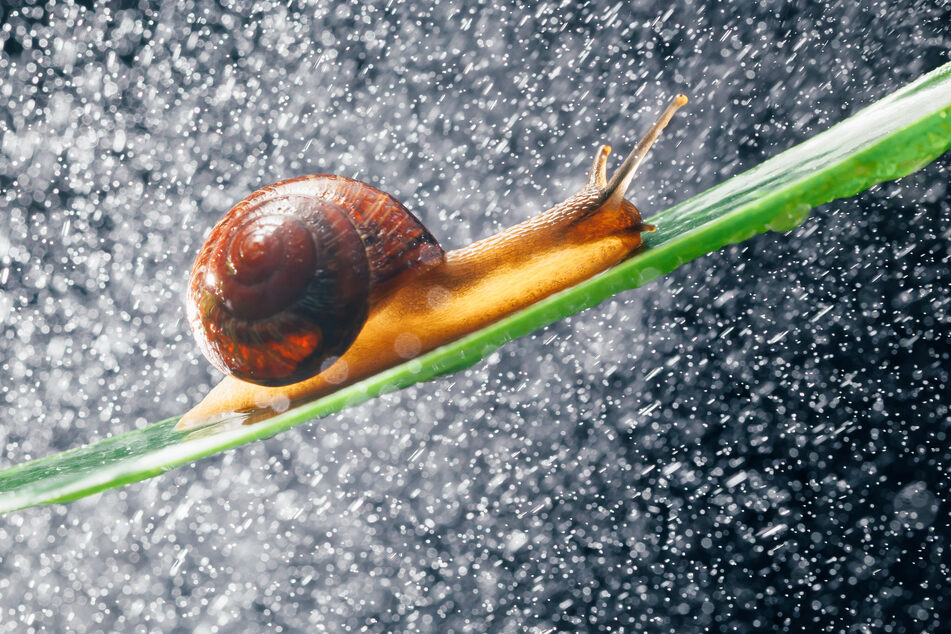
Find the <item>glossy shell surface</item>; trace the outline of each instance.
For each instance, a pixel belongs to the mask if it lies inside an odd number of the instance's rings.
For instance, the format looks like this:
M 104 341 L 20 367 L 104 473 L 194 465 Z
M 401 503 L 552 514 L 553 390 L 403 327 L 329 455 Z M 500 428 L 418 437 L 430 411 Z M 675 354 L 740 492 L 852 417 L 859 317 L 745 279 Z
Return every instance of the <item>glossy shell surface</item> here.
M 367 184 L 340 176 L 316 175 L 281 182 L 259 190 L 240 202 L 214 227 L 197 258 L 192 271 L 186 306 L 190 326 L 205 356 L 219 369 L 245 381 L 272 386 L 295 383 L 318 373 L 348 348 L 365 322 L 376 288 L 405 272 L 425 269 L 442 260 L 445 254 L 430 233 L 399 201 Z

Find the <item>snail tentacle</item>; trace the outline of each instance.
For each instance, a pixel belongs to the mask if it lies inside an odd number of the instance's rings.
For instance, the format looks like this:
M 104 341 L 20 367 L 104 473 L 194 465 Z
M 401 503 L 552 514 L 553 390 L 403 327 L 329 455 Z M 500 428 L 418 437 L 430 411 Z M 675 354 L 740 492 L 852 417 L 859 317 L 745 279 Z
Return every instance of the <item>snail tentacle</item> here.
M 592 187 L 600 189 L 604 189 L 607 184 L 606 167 L 608 157 L 612 150 L 611 145 L 602 144 L 597 151 L 590 169 L 586 187 Z
M 607 199 L 606 204 L 612 208 L 620 207 L 627 191 L 639 166 L 662 131 L 670 121 L 678 109 L 687 103 L 687 97 L 682 94 L 678 94 L 671 103 L 629 154 L 612 177 L 606 188 Z

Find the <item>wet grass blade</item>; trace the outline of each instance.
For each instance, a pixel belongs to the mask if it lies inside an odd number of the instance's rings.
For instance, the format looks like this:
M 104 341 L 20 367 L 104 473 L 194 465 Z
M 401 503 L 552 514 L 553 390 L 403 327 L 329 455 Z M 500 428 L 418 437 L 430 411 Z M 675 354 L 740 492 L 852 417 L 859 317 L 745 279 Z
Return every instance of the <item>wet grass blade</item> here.
M 325 397 L 255 425 L 241 425 L 239 420 L 228 420 L 188 433 L 174 431 L 175 418 L 60 454 L 0 471 L 0 512 L 42 504 L 63 502 L 161 474 L 178 466 L 271 435 L 384 393 L 470 366 L 506 342 L 596 304 L 621 291 L 638 287 L 696 258 L 768 230 L 790 230 L 803 221 L 812 207 L 857 193 L 877 183 L 903 176 L 922 167 L 951 147 L 951 64 L 947 64 L 832 128 L 766 162 L 650 219 L 659 229 L 646 235 L 646 251 L 602 274 L 449 345 Z

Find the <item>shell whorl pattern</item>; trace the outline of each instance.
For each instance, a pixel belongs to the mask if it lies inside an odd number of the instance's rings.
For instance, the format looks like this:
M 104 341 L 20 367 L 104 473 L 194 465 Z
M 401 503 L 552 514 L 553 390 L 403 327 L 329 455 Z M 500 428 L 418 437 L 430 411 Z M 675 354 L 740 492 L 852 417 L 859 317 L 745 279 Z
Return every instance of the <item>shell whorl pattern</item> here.
M 374 287 L 408 270 L 421 269 L 441 260 L 444 252 L 420 222 L 394 198 L 363 183 L 336 176 L 314 176 L 282 182 L 259 190 L 234 207 L 214 228 L 194 264 L 188 292 L 187 309 L 190 326 L 205 356 L 220 370 L 243 380 L 269 386 L 284 385 L 311 377 L 350 346 L 365 322 L 372 301 Z

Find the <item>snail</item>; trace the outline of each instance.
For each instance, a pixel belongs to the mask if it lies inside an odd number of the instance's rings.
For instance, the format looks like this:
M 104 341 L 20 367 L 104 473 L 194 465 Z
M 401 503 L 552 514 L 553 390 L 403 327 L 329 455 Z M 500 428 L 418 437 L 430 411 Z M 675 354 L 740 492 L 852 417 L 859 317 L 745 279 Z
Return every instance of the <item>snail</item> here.
M 186 306 L 188 322 L 206 358 L 228 376 L 178 422 L 178 429 L 191 429 L 228 414 L 266 407 L 280 411 L 297 402 L 318 397 L 461 337 L 599 273 L 627 258 L 642 245 L 641 232 L 655 230 L 624 195 L 648 150 L 687 98 L 678 94 L 608 181 L 606 169 L 610 146 L 600 145 L 583 188 L 556 206 L 502 232 L 456 250 L 445 251 L 419 220 L 395 198 L 365 183 L 335 175 L 304 176 L 263 187 L 236 205 L 215 225 L 195 261 L 188 286 Z

